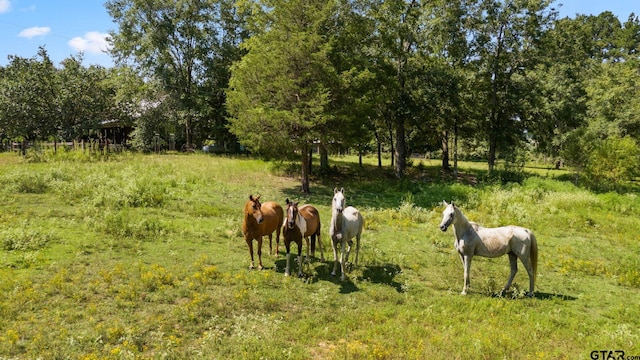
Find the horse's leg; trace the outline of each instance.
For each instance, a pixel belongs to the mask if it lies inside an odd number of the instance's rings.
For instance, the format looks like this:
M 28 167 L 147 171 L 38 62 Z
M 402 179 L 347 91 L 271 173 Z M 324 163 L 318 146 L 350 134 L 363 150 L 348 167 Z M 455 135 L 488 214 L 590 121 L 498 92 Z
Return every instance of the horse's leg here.
M 319 230 L 318 231 L 317 235 L 316 233 L 317 239 L 317 240 L 321 255 L 321 261 L 323 262 L 325 261 L 324 254 L 323 246 Z
M 529 257 L 529 253 L 522 255 L 520 258 L 527 271 L 529 278 L 530 285 L 529 287 L 529 291 L 526 295 L 529 297 L 533 297 L 534 295 L 534 282 L 535 282 L 533 269 L 531 261 Z
M 298 276 L 301 278 L 303 276 L 303 272 L 302 267 L 303 267 L 302 258 L 302 251 L 303 239 L 301 239 L 297 242 L 298 248 L 298 258 L 297 256 L 299 267 Z M 308 246 L 307 249 L 308 251 Z
M 340 258 L 341 272 L 341 281 L 345 281 L 345 267 L 347 260 L 348 262 L 348 257 L 350 250 L 350 245 L 347 245 L 348 241 L 345 241 L 344 235 L 341 244 L 341 254 Z
M 510 276 L 502 291 L 502 293 L 508 291 L 512 284 L 512 282 L 517 272 L 517 262 L 518 256 L 513 253 L 509 253 L 508 256 L 509 256 L 510 268 Z
M 346 243 L 346 251 L 345 264 L 348 264 L 349 262 L 348 258 L 349 259 L 351 248 L 353 245 L 353 241 L 351 240 L 347 240 Z
M 464 285 L 463 290 L 461 293 L 462 295 L 466 295 L 468 290 L 470 286 L 470 269 L 472 257 L 471 255 L 462 255 L 463 259 L 464 273 Z
M 287 241 L 285 236 L 284 244 L 286 249 L 286 259 L 285 276 L 289 276 L 290 274 L 290 241 Z
M 356 267 L 358 263 L 358 258 L 359 254 L 360 244 L 361 232 L 359 232 L 356 236 L 356 252 L 355 263 Z
M 337 275 L 336 274 L 338 262 L 337 250 L 336 248 L 337 244 L 337 240 L 332 238 L 331 241 L 334 257 L 334 263 L 333 270 L 331 274 L 333 276 Z
M 259 236 L 258 239 L 258 247 L 257 252 L 259 260 L 259 265 L 258 269 L 262 271 L 263 267 L 261 260 L 262 250 L 262 236 Z
M 278 227 L 276 229 L 276 248 L 275 257 L 277 258 L 279 255 L 279 241 L 281 232 L 281 228 L 279 227 Z
M 268 235 L 269 241 L 269 255 L 272 255 L 273 253 L 272 238 L 272 234 L 270 234 Z
M 252 244 L 253 239 L 247 239 L 247 238 L 245 239 L 248 246 L 248 249 L 250 254 L 251 262 L 249 268 L 249 269 L 253 269 L 254 267 L 254 259 L 253 246 L 253 242 Z

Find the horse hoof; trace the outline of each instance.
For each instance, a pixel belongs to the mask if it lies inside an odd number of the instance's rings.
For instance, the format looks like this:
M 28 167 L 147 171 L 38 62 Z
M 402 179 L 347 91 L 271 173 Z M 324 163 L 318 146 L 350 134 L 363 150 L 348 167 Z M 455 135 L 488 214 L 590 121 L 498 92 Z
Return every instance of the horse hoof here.
M 526 297 L 530 298 L 534 298 L 534 293 L 532 292 L 527 292 Z
M 467 292 L 466 291 L 462 291 L 461 294 L 462 295 L 467 295 Z
M 285 274 L 284 275 L 288 277 L 289 275 L 290 277 L 290 273 L 285 272 Z
M 332 271 L 331 276 L 335 276 L 334 277 L 337 275 L 335 274 L 337 273 L 333 272 Z

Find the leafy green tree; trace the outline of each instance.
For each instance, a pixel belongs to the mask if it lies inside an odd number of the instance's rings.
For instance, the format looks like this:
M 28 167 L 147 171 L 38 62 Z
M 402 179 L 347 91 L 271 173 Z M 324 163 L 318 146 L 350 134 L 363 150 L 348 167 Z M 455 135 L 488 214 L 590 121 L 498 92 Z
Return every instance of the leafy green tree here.
M 534 102 L 536 99 L 526 99 L 532 93 L 531 82 L 527 75 L 528 71 L 533 70 L 541 58 L 539 50 L 542 36 L 548 30 L 556 16 L 556 12 L 548 9 L 551 0 L 509 0 L 505 1 L 483 0 L 476 9 L 472 34 L 475 60 L 479 75 L 479 84 L 482 95 L 487 99 L 482 127 L 482 132 L 488 143 L 488 164 L 490 172 L 494 167 L 499 149 L 507 151 L 524 139 L 525 132 L 531 119 L 531 114 L 527 114 L 524 110 L 531 107 L 525 102 Z
M 267 156 L 280 158 L 300 155 L 301 165 L 301 192 L 309 192 L 309 156 L 311 143 L 321 136 L 320 130 L 330 117 L 328 107 L 330 96 L 328 82 L 334 81 L 335 72 L 327 58 L 331 43 L 326 39 L 325 27 L 335 11 L 335 3 L 322 0 L 301 0 L 291 1 L 270 0 L 256 3 L 265 11 L 256 13 L 254 23 L 264 24 L 264 28 L 242 45 L 248 53 L 241 60 L 233 65 L 230 86 L 227 96 L 230 115 L 230 129 L 248 149 Z
M 157 78 L 167 94 L 173 99 L 170 103 L 174 105 L 172 118 L 184 127 L 184 138 L 187 146 L 192 147 L 194 136 L 200 140 L 210 134 L 194 134 L 195 129 L 206 131 L 212 127 L 202 126 L 209 116 L 216 116 L 215 122 L 219 123 L 225 120 L 224 107 L 220 100 L 222 92 L 227 84 L 229 64 L 240 54 L 236 47 L 246 34 L 243 28 L 243 14 L 238 12 L 232 0 L 157 0 L 153 1 L 141 0 L 108 0 L 105 5 L 110 15 L 118 25 L 118 31 L 111 34 L 113 48 L 112 52 L 119 64 L 131 64 L 144 78 Z M 217 107 L 219 112 L 213 111 L 205 106 Z M 216 129 L 223 130 L 224 126 L 217 126 Z
M 375 99 L 381 99 L 379 113 L 389 126 L 393 136 L 393 145 L 394 169 L 396 177 L 403 177 L 407 165 L 406 160 L 408 156 L 406 139 L 407 135 L 407 129 L 412 121 L 412 113 L 415 108 L 408 81 L 415 72 L 415 67 L 420 67 L 420 48 L 425 42 L 422 22 L 424 13 L 422 2 L 417 0 L 408 1 L 402 0 L 391 0 L 382 2 L 372 1 L 367 14 L 373 21 L 375 25 L 374 35 L 368 49 L 373 61 L 371 65 L 371 71 L 375 74 L 377 81 L 376 94 Z
M 573 19 L 565 18 L 556 21 L 554 28 L 545 33 L 542 42 L 543 53 L 542 60 L 528 76 L 536 83 L 535 93 L 540 95 L 532 106 L 536 107 L 539 115 L 536 122 L 532 123 L 530 128 L 532 137 L 537 143 L 537 151 L 558 161 L 565 145 L 575 147 L 574 143 L 568 145 L 567 141 L 575 142 L 574 136 L 568 137 L 568 133 L 586 124 L 586 85 L 585 80 L 589 78 L 589 74 L 593 65 L 592 56 L 593 45 L 589 27 L 582 18 Z
M 470 103 L 473 92 L 469 86 L 470 74 L 475 73 L 471 65 L 471 47 L 469 41 L 472 21 L 471 17 L 476 0 L 456 0 L 454 1 L 436 1 L 431 3 L 430 16 L 424 16 L 425 20 L 424 26 L 428 27 L 427 41 L 424 45 L 425 58 L 423 65 L 414 78 L 420 81 L 413 86 L 417 104 L 422 104 L 419 108 L 416 140 L 423 139 L 432 139 L 421 145 L 425 151 L 434 150 L 440 145 L 442 152 L 442 166 L 445 171 L 450 169 L 449 156 L 450 150 L 449 139 L 453 137 L 454 171 L 457 171 L 457 139 L 466 133 L 474 118 L 470 110 L 476 106 Z
M 108 91 L 109 108 L 106 116 L 106 120 L 116 120 L 123 126 L 133 127 L 131 143 L 135 149 L 143 151 L 152 151 L 159 145 L 166 145 L 166 141 L 177 131 L 176 123 L 169 118 L 173 107 L 169 105 L 170 99 L 156 82 L 150 80 L 144 81 L 134 70 L 127 66 L 118 66 L 108 70 L 107 76 L 103 84 L 104 88 Z
M 640 51 L 640 18 L 633 13 L 631 13 L 626 22 L 623 23 L 622 28 L 618 33 L 616 38 L 616 42 L 620 51 L 623 56 L 637 56 Z
M 585 172 L 586 177 L 592 186 L 598 189 L 604 189 L 615 188 L 622 183 L 631 180 L 640 173 L 640 148 L 637 142 L 630 137 L 625 137 L 611 136 L 605 139 L 598 139 L 588 155 L 588 160 Z
M 57 73 L 60 83 L 60 91 L 57 97 L 60 105 L 60 117 L 57 122 L 58 134 L 62 139 L 78 139 L 87 134 L 89 130 L 98 128 L 101 122 L 109 119 L 108 112 L 112 95 L 104 85 L 108 74 L 107 69 L 97 66 L 83 67 L 82 62 L 82 56 L 77 57 L 73 56 L 62 61 L 62 67 Z
M 15 56 L 9 56 L 9 63 L 4 69 L 3 76 L 0 80 L 0 127 L 8 138 L 20 139 L 30 141 L 45 139 L 55 134 L 60 113 L 59 94 L 60 86 L 57 75 L 57 71 L 46 50 L 41 46 L 36 57 L 26 58 Z

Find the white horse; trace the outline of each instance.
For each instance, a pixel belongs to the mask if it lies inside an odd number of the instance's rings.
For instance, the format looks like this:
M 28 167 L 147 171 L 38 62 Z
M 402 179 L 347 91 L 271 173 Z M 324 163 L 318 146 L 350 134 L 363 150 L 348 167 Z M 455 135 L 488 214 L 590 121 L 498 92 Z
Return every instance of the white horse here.
M 509 289 L 517 272 L 517 260 L 520 259 L 526 268 L 529 278 L 529 291 L 526 296 L 532 297 L 534 293 L 534 287 L 537 269 L 537 262 L 538 250 L 535 235 L 528 229 L 513 225 L 495 228 L 485 228 L 467 220 L 458 207 L 454 203 L 448 204 L 444 201 L 445 208 L 442 221 L 439 226 L 444 233 L 451 224 L 454 228 L 455 238 L 455 248 L 460 255 L 464 269 L 464 286 L 461 294 L 465 295 L 470 285 L 469 275 L 472 257 L 475 255 L 492 258 L 508 254 L 511 268 L 510 276 L 504 287 L 503 292 Z
M 362 215 L 357 209 L 351 206 L 345 208 L 344 188 L 340 189 L 334 188 L 334 195 L 332 203 L 332 217 L 329 231 L 332 242 L 332 246 L 334 255 L 334 266 L 331 275 L 335 277 L 338 263 L 337 248 L 338 243 L 340 243 L 341 254 L 340 258 L 341 274 L 341 280 L 345 281 L 345 264 L 347 263 L 353 241 L 350 239 L 356 238 L 356 254 L 355 263 L 357 266 L 360 242 L 364 221 Z

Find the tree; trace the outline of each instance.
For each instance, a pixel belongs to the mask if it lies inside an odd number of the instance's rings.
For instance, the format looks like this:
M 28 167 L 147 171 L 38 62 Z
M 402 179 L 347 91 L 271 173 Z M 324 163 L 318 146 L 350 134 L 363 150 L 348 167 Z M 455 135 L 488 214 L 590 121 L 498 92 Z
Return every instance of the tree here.
M 435 148 L 434 144 L 440 143 L 442 152 L 442 166 L 444 170 L 449 170 L 449 138 L 453 135 L 454 172 L 457 173 L 457 146 L 458 138 L 466 132 L 474 116 L 469 110 L 475 106 L 470 103 L 472 91 L 469 85 L 470 74 L 474 73 L 470 65 L 471 60 L 470 31 L 472 9 L 475 4 L 475 0 L 458 0 L 454 1 L 438 1 L 433 4 L 431 16 L 426 17 L 426 24 L 428 31 L 426 49 L 427 59 L 424 63 L 424 70 L 415 78 L 422 79 L 422 83 L 416 86 L 422 93 L 424 106 L 419 118 L 431 119 L 426 128 L 433 140 L 429 148 Z M 429 135 L 425 134 L 422 138 Z
M 24 58 L 16 56 L 9 56 L 9 63 L 4 70 L 4 75 L 0 80 L 0 127 L 8 137 L 30 141 L 44 139 L 56 133 L 57 121 L 60 115 L 59 92 L 60 85 L 57 76 L 57 71 L 44 48 L 40 46 L 37 56 L 32 58 Z
M 255 3 L 265 12 L 258 12 L 255 16 L 254 23 L 264 24 L 260 32 L 244 42 L 243 47 L 248 52 L 241 60 L 233 65 L 227 99 L 231 116 L 229 120 L 231 130 L 248 149 L 269 157 L 286 158 L 299 154 L 301 163 L 301 192 L 309 192 L 309 161 L 311 143 L 322 135 L 320 131 L 331 116 L 327 110 L 330 96 L 328 83 L 335 81 L 335 74 L 327 56 L 330 44 L 326 37 L 325 26 L 334 15 L 335 3 L 331 1 L 317 0 L 299 0 L 291 1 L 269 0 Z
M 411 90 L 408 85 L 408 80 L 415 71 L 414 67 L 419 65 L 420 61 L 416 59 L 419 55 L 419 48 L 426 40 L 421 36 L 424 29 L 422 25 L 423 5 L 421 1 L 392 0 L 381 2 L 372 0 L 368 15 L 374 21 L 375 27 L 374 35 L 368 51 L 373 58 L 372 70 L 376 75 L 378 93 L 375 97 L 382 100 L 380 109 L 380 113 L 389 125 L 394 136 L 394 169 L 396 177 L 401 178 L 405 173 L 407 153 L 406 134 L 415 104 L 412 103 Z
M 92 66 L 85 68 L 82 64 L 82 56 L 77 57 L 73 56 L 62 61 L 62 68 L 58 72 L 60 83 L 60 91 L 58 95 L 58 100 L 60 104 L 60 117 L 57 122 L 58 134 L 62 139 L 78 139 L 87 134 L 90 129 L 96 129 L 101 122 L 108 119 L 109 101 L 112 97 L 105 85 L 105 81 L 107 77 L 107 70 L 98 66 Z
M 206 120 L 206 116 L 217 116 L 216 121 L 219 122 L 226 118 L 220 99 L 222 91 L 227 86 L 228 70 L 230 64 L 239 54 L 236 49 L 240 41 L 246 34 L 243 28 L 243 14 L 237 11 L 232 0 L 158 0 L 154 1 L 140 0 L 108 0 L 105 5 L 110 15 L 118 25 L 119 30 L 110 34 L 113 47 L 112 52 L 119 64 L 131 64 L 144 77 L 158 79 L 165 92 L 173 98 L 173 118 L 184 127 L 184 137 L 187 147 L 192 147 L 194 135 L 198 138 L 208 137 L 208 134 L 194 134 L 194 129 L 210 130 L 208 126 L 199 126 Z M 219 114 L 205 108 L 206 104 L 218 107 Z M 223 130 L 224 126 L 217 126 L 217 130 Z
M 525 101 L 536 101 L 527 97 L 530 93 L 532 83 L 527 76 L 528 71 L 532 70 L 540 60 L 539 46 L 542 35 L 548 30 L 556 16 L 556 12 L 548 9 L 550 0 L 509 0 L 505 1 L 483 0 L 473 16 L 476 22 L 473 26 L 472 39 L 474 48 L 475 64 L 478 70 L 482 95 L 488 100 L 485 109 L 482 133 L 487 140 L 489 148 L 488 159 L 489 171 L 493 170 L 499 149 L 507 150 L 511 147 L 516 146 L 524 137 L 530 118 L 523 110 L 527 107 Z
M 603 63 L 598 65 L 597 71 L 592 72 L 592 77 L 586 81 L 587 104 L 587 115 L 589 119 L 588 128 L 600 138 L 605 138 L 613 135 L 619 137 L 629 136 L 640 141 L 640 92 L 640 71 L 637 64 L 632 61 L 625 61 L 617 63 Z

